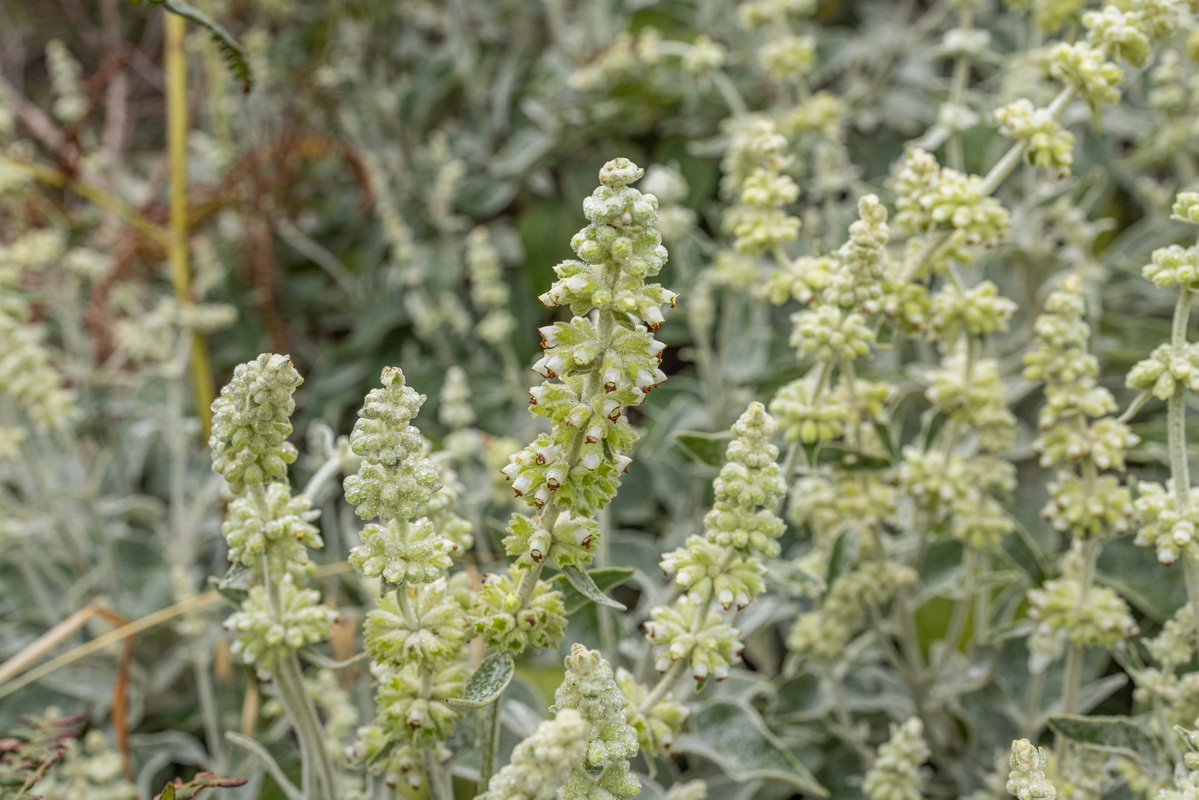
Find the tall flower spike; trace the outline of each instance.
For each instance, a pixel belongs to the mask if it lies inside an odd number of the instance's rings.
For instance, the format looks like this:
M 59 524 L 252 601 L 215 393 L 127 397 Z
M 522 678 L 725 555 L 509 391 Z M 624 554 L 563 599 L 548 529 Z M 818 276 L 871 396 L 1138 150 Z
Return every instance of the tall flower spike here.
M 287 481 L 287 465 L 295 461 L 298 450 L 285 439 L 292 431 L 290 418 L 295 406 L 292 395 L 303 380 L 288 356 L 263 353 L 254 361 L 237 366 L 232 378 L 212 405 L 213 417 L 210 445 L 215 470 L 225 478 L 234 494 L 242 494 L 248 485 Z
M 437 483 L 437 471 L 432 462 L 423 455 L 424 442 L 418 430 L 409 424 L 426 398 L 405 385 L 404 373 L 397 367 L 385 367 L 381 376 L 382 388 L 372 390 L 367 397 L 351 436 L 351 449 L 364 460 L 357 474 L 345 479 L 346 498 L 356 506 L 358 515 L 366 520 L 378 516 L 381 520 L 412 519 L 429 500 Z
M 505 542 L 506 551 L 535 573 L 546 558 L 561 566 L 586 564 L 599 533 L 593 516 L 614 497 L 620 477 L 632 461 L 626 454 L 637 438 L 624 416 L 624 409 L 641 403 L 649 391 L 666 378 L 658 365 L 664 347 L 645 326 L 655 330 L 663 319 L 660 306 L 674 300 L 674 293 L 645 280 L 659 272 L 667 257 L 656 227 L 657 199 L 629 187 L 644 172 L 627 159 L 615 159 L 602 167 L 599 186 L 583 204 L 589 224 L 570 243 L 580 260 L 567 260 L 554 268 L 559 278 L 541 298 L 547 306 L 569 305 L 575 318 L 541 328 L 545 353 L 533 368 L 547 380 L 529 391 L 533 415 L 546 417 L 554 427 L 512 457 L 503 471 L 515 492 L 542 513 L 531 518 L 515 516 Z
M 615 681 L 612 669 L 599 653 L 575 642 L 565 661 L 566 673 L 563 682 L 555 693 L 555 704 L 551 709 L 560 714 L 569 709 L 577 709 L 586 724 L 586 745 L 581 758 L 575 765 L 570 777 L 559 793 L 561 800 L 608 800 L 612 798 L 632 798 L 640 792 L 641 783 L 629 770 L 628 760 L 638 753 L 637 733 L 624 717 L 625 702 Z
M 728 460 L 714 483 L 716 499 L 713 508 L 704 518 L 706 538 L 715 544 L 736 549 L 742 554 L 769 558 L 778 554 L 779 547 L 776 541 L 786 527 L 772 510 L 785 493 L 785 485 L 777 462 L 778 448 L 769 441 L 776 428 L 775 423 L 762 404 L 754 402 L 732 427 L 733 439 L 725 452 Z

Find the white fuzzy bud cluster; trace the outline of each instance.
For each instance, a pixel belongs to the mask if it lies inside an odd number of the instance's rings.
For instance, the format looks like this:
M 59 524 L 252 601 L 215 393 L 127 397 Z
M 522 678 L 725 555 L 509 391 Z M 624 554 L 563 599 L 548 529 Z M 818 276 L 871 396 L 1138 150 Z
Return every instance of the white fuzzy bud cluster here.
M 1006 787 L 1007 791 L 1020 800 L 1056 800 L 1057 791 L 1052 782 L 1045 776 L 1045 770 L 1048 766 L 1048 752 L 1043 748 L 1037 748 L 1027 739 L 1013 740 L 1010 763 L 1010 772 Z
M 924 777 L 921 773 L 921 766 L 929 757 L 930 751 L 923 737 L 923 722 L 917 717 L 911 717 L 901 725 L 892 724 L 890 739 L 878 749 L 877 757 L 864 778 L 863 789 L 870 800 L 921 800 Z
M 540 723 L 533 733 L 518 744 L 512 754 L 509 764 L 492 777 L 487 790 L 478 800 L 555 800 L 582 755 L 586 742 L 586 726 L 583 718 L 577 709 L 564 708 L 552 719 Z

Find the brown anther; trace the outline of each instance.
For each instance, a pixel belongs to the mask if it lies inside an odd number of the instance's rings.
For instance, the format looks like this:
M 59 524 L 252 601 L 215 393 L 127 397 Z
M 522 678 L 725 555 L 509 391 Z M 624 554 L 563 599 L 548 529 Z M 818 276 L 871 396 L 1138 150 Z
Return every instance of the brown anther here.
M 529 404 L 532 405 L 536 405 L 538 404 L 536 399 L 534 395 L 530 392 L 529 395 L 530 399 Z
M 536 457 L 536 463 L 539 465 L 544 465 L 546 462 L 544 455 L 539 452 Z
M 546 487 L 552 491 L 560 488 L 560 484 L 556 479 L 550 478 L 546 483 Z
M 620 407 L 617 407 L 609 414 L 607 418 L 611 421 L 615 422 L 620 417 L 621 413 Z
M 585 539 L 580 542 L 580 546 L 584 549 L 589 550 L 591 545 L 592 536 L 588 535 Z
M 530 557 L 535 561 L 533 562 L 539 563 L 543 560 L 544 556 L 539 550 L 535 549 L 530 551 Z
M 617 385 L 613 382 L 609 382 L 604 384 L 604 388 L 606 393 L 610 393 L 617 390 Z
M 536 626 L 537 621 L 535 616 L 526 616 L 525 619 L 527 626 L 532 627 Z

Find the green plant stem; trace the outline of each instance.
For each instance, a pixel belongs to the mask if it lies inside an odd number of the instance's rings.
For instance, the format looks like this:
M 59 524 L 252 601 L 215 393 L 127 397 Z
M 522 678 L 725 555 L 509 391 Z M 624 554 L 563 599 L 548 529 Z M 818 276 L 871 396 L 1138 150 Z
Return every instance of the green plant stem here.
M 165 13 L 164 65 L 167 87 L 167 136 L 170 179 L 170 235 L 166 241 L 175 298 L 180 306 L 191 304 L 190 273 L 188 250 L 187 160 L 188 121 L 186 57 L 186 20 L 176 14 Z M 190 362 L 196 411 L 201 423 L 201 438 L 206 442 L 211 430 L 211 406 L 215 393 L 206 343 L 199 331 L 192 331 L 191 335 L 191 357 Z
M 940 671 L 946 664 L 952 652 L 956 650 L 964 632 L 969 610 L 973 603 L 973 594 L 977 581 L 979 569 L 979 554 L 978 549 L 966 546 L 962 566 L 963 579 L 960 587 L 962 596 L 957 599 L 946 635 L 943 641 L 943 648 L 936 661 L 936 671 Z
M 495 772 L 495 763 L 498 750 L 501 725 L 500 699 L 488 706 L 485 715 L 482 731 L 484 738 L 479 780 L 477 784 L 476 796 L 486 792 L 490 781 Z
M 1067 714 L 1078 713 L 1081 684 L 1081 674 L 1085 649 L 1081 643 L 1068 642 L 1063 678 L 1060 704 L 1061 712 Z M 1097 540 L 1089 540 L 1084 544 L 1082 556 L 1083 562 L 1079 580 L 1080 584 L 1079 605 L 1084 605 L 1094 578 L 1095 564 L 1099 549 Z
M 1186 518 L 1190 504 L 1190 479 L 1186 435 L 1186 387 L 1180 384 L 1167 402 L 1167 441 L 1171 472 L 1171 490 L 1175 497 L 1180 518 Z M 1171 333 L 1171 345 L 1175 353 L 1181 353 L 1187 346 L 1187 329 L 1195 292 L 1184 286 L 1180 288 L 1174 314 Z M 1184 576 L 1188 599 L 1195 621 L 1197 646 L 1199 646 L 1199 564 L 1184 550 L 1183 554 Z
M 1013 145 L 996 163 L 983 179 L 978 191 L 981 198 L 992 195 L 1021 162 L 1027 150 L 1028 144 L 1020 142 Z M 953 230 L 943 230 L 928 235 L 922 248 L 912 257 L 902 262 L 897 276 L 900 282 L 905 283 L 911 280 L 928 260 L 942 247 L 947 243 L 952 235 Z M 1071 86 L 1066 86 L 1058 94 L 1047 108 L 1050 117 L 1056 119 L 1074 97 L 1075 89 Z
M 280 700 L 292 721 L 300 747 L 304 794 L 307 800 L 335 800 L 336 782 L 334 768 L 325 745 L 321 725 L 313 702 L 304 685 L 301 667 L 294 651 L 289 650 L 279 654 L 278 667 L 275 676 Z M 281 618 L 281 600 L 279 594 L 279 576 L 273 574 L 269 548 L 261 560 L 263 577 L 271 614 L 276 620 Z M 269 513 L 263 484 L 251 484 L 248 488 L 261 515 L 266 518 Z
M 964 53 L 959 53 L 956 58 L 954 64 L 948 105 L 955 109 L 963 109 L 965 94 L 970 74 L 970 57 Z M 949 166 L 960 171 L 965 171 L 965 161 L 961 131 L 955 127 L 949 133 L 947 145 L 947 158 Z M 965 31 L 970 30 L 973 25 L 972 15 L 969 7 L 962 7 L 959 28 Z
M 687 662 L 683 659 L 675 660 L 643 701 L 639 709 L 642 714 L 646 714 L 652 711 L 653 707 L 667 696 L 673 689 L 686 672 Z

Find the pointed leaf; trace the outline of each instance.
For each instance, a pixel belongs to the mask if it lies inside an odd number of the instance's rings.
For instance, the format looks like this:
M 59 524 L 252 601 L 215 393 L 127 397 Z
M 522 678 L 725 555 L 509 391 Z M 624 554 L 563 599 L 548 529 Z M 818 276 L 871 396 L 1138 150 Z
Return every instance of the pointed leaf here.
M 505 653 L 492 655 L 483 662 L 471 677 L 465 688 L 463 698 L 449 698 L 446 702 L 457 710 L 477 709 L 488 705 L 496 701 L 510 682 L 514 673 L 514 661 L 511 655 Z
M 571 586 L 587 599 L 598 605 L 608 606 L 626 612 L 627 607 L 615 600 L 605 595 L 596 583 L 591 574 L 573 565 L 568 565 L 561 568 L 562 573 L 569 582 Z
M 208 578 L 209 585 L 233 606 L 239 608 L 243 606 L 249 597 L 249 593 L 248 589 L 231 585 L 228 580 L 217 580 L 213 575 Z
M 169 12 L 184 18 L 206 29 L 225 61 L 228 70 L 242 84 L 243 92 L 249 94 L 253 85 L 253 77 L 246 52 L 231 34 L 222 26 L 191 5 L 181 0 L 146 0 L 150 5 L 163 7 Z
M 1149 767 L 1155 764 L 1160 748 L 1144 727 L 1132 719 L 1125 717 L 1089 717 L 1074 715 L 1055 715 L 1048 718 L 1048 725 L 1058 734 L 1084 747 L 1123 755 L 1137 760 L 1141 765 Z
M 343 660 L 337 660 L 327 656 L 313 648 L 304 648 L 299 651 L 300 656 L 309 663 L 322 669 L 341 670 L 369 657 L 365 651 Z
M 723 463 L 725 451 L 728 445 L 730 437 L 728 432 L 716 433 L 711 433 L 696 431 L 680 431 L 673 434 L 675 441 L 684 452 L 695 461 L 711 466 L 719 466 Z
M 602 592 L 623 584 L 635 574 L 635 569 L 622 567 L 590 570 L 585 573 L 592 581 L 597 589 Z M 576 589 L 565 574 L 560 574 L 552 579 L 551 583 L 557 584 L 553 587 L 561 592 L 567 615 L 572 615 L 590 602 L 594 602 L 591 597 Z
M 175 800 L 176 795 L 174 783 L 173 782 L 165 785 L 163 790 L 160 796 L 160 800 Z
M 739 781 L 770 779 L 784 782 L 805 793 L 827 798 L 829 792 L 819 784 L 807 768 L 768 730 L 756 711 L 745 706 L 725 701 L 717 701 L 697 712 L 694 717 L 695 733 L 679 737 L 671 749 L 701 755 L 716 763 L 729 777 Z

